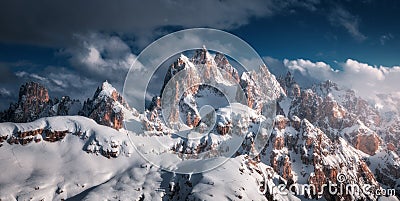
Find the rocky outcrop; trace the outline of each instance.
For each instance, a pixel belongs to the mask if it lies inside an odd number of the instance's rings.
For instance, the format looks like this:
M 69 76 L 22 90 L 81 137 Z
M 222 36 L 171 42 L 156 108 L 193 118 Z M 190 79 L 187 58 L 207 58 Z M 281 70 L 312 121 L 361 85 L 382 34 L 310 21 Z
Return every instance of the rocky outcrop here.
M 60 116 L 73 115 L 77 115 L 79 111 L 82 107 L 82 105 L 80 101 L 76 99 L 72 99 L 68 96 L 64 96 L 60 98 L 62 99 L 55 98 L 53 99 L 52 104 L 51 110 L 49 110 L 48 115 L 49 116 Z
M 225 135 L 230 132 L 231 126 L 231 124 L 229 123 L 226 124 L 220 123 L 217 126 L 217 132 L 221 135 Z
M 215 61 L 217 65 L 223 71 L 221 71 L 225 78 L 225 79 L 230 80 L 235 80 L 238 84 L 240 80 L 238 72 L 229 62 L 226 56 L 225 55 L 218 52 L 217 52 L 214 58 Z
M 79 113 L 80 115 L 88 117 L 94 120 L 99 124 L 111 127 L 117 130 L 121 129 L 123 126 L 124 112 L 133 112 L 126 102 L 122 97 L 116 90 L 113 86 L 106 81 L 97 89 L 92 99 L 85 101 L 82 109 Z
M 301 89 L 299 85 L 296 82 L 293 76 L 289 70 L 286 75 L 287 76 L 279 77 L 277 80 L 282 88 L 284 92 L 287 96 L 291 98 L 300 97 L 301 93 Z
M 33 121 L 41 117 L 44 112 L 50 108 L 51 104 L 50 99 L 48 94 L 48 90 L 42 85 L 38 83 L 34 82 L 28 82 L 20 87 L 18 102 L 15 104 L 11 104 L 9 109 L 3 112 L 3 117 L 1 121 L 6 122 L 4 121 L 17 122 L 28 122 Z
M 187 126 L 195 128 L 202 124 L 202 118 L 198 110 L 202 106 L 197 103 L 197 99 L 201 98 L 205 95 L 210 96 L 215 96 L 218 100 L 225 96 L 217 87 L 232 91 L 237 90 L 235 102 L 246 104 L 252 108 L 255 108 L 260 114 L 268 103 L 269 98 L 260 98 L 264 96 L 272 98 L 281 93 L 279 84 L 265 66 L 260 67 L 260 73 L 253 72 L 247 73 L 240 78 L 246 77 L 246 79 L 239 79 L 238 71 L 230 63 L 225 55 L 218 53 L 213 57 L 204 46 L 202 49 L 198 49 L 190 59 L 182 54 L 175 62 L 171 64 L 164 79 L 164 84 L 159 96 L 153 98 L 152 102 L 146 113 L 146 119 L 143 119 L 143 125 L 147 130 L 158 131 L 162 131 L 163 123 L 172 128 L 178 128 L 182 127 L 181 122 Z M 224 135 L 230 132 L 230 126 L 224 121 L 224 125 L 216 124 L 214 128 L 217 133 Z M 166 117 L 161 116 L 160 104 L 168 107 L 167 113 L 162 114 Z M 168 93 L 168 99 L 163 99 L 162 97 L 164 93 Z M 163 101 L 156 103 L 157 98 L 161 98 Z M 242 91 L 242 87 L 246 88 L 244 94 L 240 93 Z M 254 82 L 261 83 L 255 87 Z
M 378 149 L 380 144 L 380 140 L 378 136 L 373 134 L 371 135 L 369 135 L 357 134 L 353 141 L 354 147 L 370 155 L 374 155 Z
M 67 96 L 63 97 L 59 100 L 58 98 L 50 99 L 47 89 L 42 85 L 38 83 L 34 82 L 29 82 L 21 86 L 19 93 L 19 97 L 18 102 L 10 105 L 9 109 L 1 113 L 0 114 L 0 122 L 12 122 L 21 123 L 30 122 L 43 117 L 57 116 L 70 115 L 76 115 L 81 108 L 81 104 L 79 100 L 74 100 Z
M 136 111 L 130 108 L 126 102 L 118 92 L 106 81 L 96 91 L 92 99 L 87 99 L 82 106 L 79 100 L 72 99 L 67 96 L 61 97 L 61 99 L 56 98 L 52 99 L 49 98 L 48 91 L 43 85 L 33 82 L 29 82 L 22 86 L 20 90 L 18 102 L 16 104 L 12 104 L 9 109 L 3 112 L 0 116 L 2 122 L 30 122 L 43 117 L 71 115 L 80 115 L 88 117 L 95 120 L 99 124 L 111 127 L 117 130 L 121 129 L 123 126 L 124 112 L 134 113 L 134 115 L 138 115 Z
M 306 191 L 306 197 L 310 198 L 319 199 L 322 197 L 327 200 L 341 200 L 339 199 L 350 200 L 352 195 L 332 195 L 322 190 L 327 183 L 331 182 L 338 185 L 337 176 L 340 173 L 346 175 L 347 179 L 345 182 L 356 184 L 361 188 L 364 183 L 368 183 L 374 188 L 378 188 L 379 186 L 372 172 L 359 154 L 353 150 L 352 146 L 340 137 L 332 140 L 321 130 L 306 119 L 301 120 L 300 126 L 296 129 L 292 126 L 297 125 L 299 119 L 294 116 L 291 121 L 281 116 L 277 116 L 275 123 L 275 128 L 269 143 L 261 155 L 261 161 L 270 161 L 266 163 L 271 166 L 278 175 L 289 185 L 292 183 L 299 183 L 302 181 L 315 187 L 315 193 L 311 191 L 309 195 Z M 366 194 L 359 194 L 358 199 L 365 200 L 377 198 Z M 325 192 L 324 194 L 318 196 L 317 192 Z M 296 177 L 291 176 L 296 173 Z
M 284 127 L 285 129 L 287 125 L 289 120 L 283 116 L 281 115 L 277 115 L 275 119 L 275 128 L 276 128 L 280 130 L 284 129 Z
M 9 137 L 7 141 L 10 144 L 18 144 L 25 145 L 33 141 L 37 143 L 43 140 L 46 141 L 50 142 L 54 142 L 62 140 L 66 135 L 70 133 L 68 130 L 62 130 L 60 131 L 42 128 L 37 129 L 25 131 L 18 131 Z

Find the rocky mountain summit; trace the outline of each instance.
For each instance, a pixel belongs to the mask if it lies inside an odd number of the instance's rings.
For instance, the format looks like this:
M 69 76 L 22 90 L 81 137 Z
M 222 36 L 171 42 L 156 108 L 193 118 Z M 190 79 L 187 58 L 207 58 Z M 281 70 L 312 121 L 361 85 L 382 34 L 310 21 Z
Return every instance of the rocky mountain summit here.
M 133 111 L 122 97 L 113 86 L 106 81 L 97 89 L 92 99 L 89 99 L 84 102 L 83 107 L 78 113 L 83 116 L 88 117 L 94 120 L 99 124 L 111 127 L 117 130 L 123 128 L 124 110 L 126 114 L 132 111 Z
M 67 96 L 63 97 L 60 99 L 56 98 L 50 99 L 47 89 L 42 85 L 38 83 L 34 82 L 28 82 L 20 87 L 18 102 L 10 105 L 9 109 L 5 111 L 0 113 L 0 122 L 17 122 L 21 123 L 26 122 L 30 122 L 42 117 L 65 115 L 76 115 L 81 108 L 81 104 L 79 100 L 74 100 Z
M 9 109 L 0 113 L 1 122 L 9 122 L 24 123 L 33 121 L 43 117 L 80 115 L 91 118 L 99 124 L 111 127 L 117 130 L 121 129 L 123 126 L 123 111 L 133 111 L 122 97 L 113 86 L 106 81 L 95 91 L 93 98 L 85 100 L 83 104 L 77 99 L 72 99 L 68 96 L 59 98 L 50 99 L 47 89 L 41 84 L 33 82 L 29 82 L 21 86 L 19 96 L 18 102 L 14 104 L 11 104 Z

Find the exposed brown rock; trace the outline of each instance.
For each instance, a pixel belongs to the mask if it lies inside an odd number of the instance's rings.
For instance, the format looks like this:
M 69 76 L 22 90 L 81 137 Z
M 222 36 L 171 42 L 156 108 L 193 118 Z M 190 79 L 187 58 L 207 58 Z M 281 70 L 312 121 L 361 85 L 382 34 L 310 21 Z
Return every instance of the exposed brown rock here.
M 281 176 L 286 180 L 289 180 L 293 178 L 292 170 L 291 166 L 290 159 L 287 155 L 283 160 L 282 163 L 281 168 L 282 166 L 282 172 Z
M 126 102 L 122 97 L 115 89 L 108 93 L 112 93 L 105 96 L 104 90 L 109 90 L 114 88 L 110 85 L 106 80 L 101 87 L 97 89 L 92 99 L 85 101 L 82 109 L 79 113 L 80 115 L 88 117 L 94 120 L 99 124 L 107 126 L 118 130 L 122 128 L 124 119 L 123 108 L 125 108 L 130 111 L 131 109 Z
M 274 143 L 274 149 L 279 150 L 281 150 L 284 146 L 284 138 L 280 136 L 278 137 L 276 137 Z
M 315 193 L 322 192 L 322 187 L 325 183 L 326 185 L 326 180 L 325 173 L 319 168 L 315 168 L 314 171 L 314 175 L 310 176 L 309 179 L 309 183 L 314 185 L 315 187 Z M 315 194 L 312 194 L 312 196 L 315 196 Z M 311 193 L 313 193 L 312 190 Z
M 359 167 L 359 171 L 357 172 L 360 172 L 363 177 L 364 178 L 365 178 L 367 182 L 371 184 L 371 183 L 375 183 L 375 179 L 374 175 L 368 167 L 366 163 L 363 161 L 361 161 Z
M 2 121 L 8 121 L 20 123 L 33 121 L 39 118 L 41 114 L 46 110 L 49 104 L 49 99 L 48 90 L 42 85 L 38 83 L 34 82 L 28 82 L 20 87 L 19 96 L 18 102 L 16 104 L 12 104 L 8 110 L 4 112 Z
M 374 134 L 367 135 L 359 134 L 353 139 L 353 143 L 354 147 L 370 155 L 374 155 L 378 149 L 380 144 L 380 140 L 378 136 Z
M 277 116 L 275 119 L 275 127 L 280 130 L 284 129 L 287 125 L 288 121 L 288 119 L 282 116 Z
M 217 127 L 217 132 L 222 135 L 224 135 L 228 133 L 229 133 L 231 125 L 229 123 L 227 124 L 223 124 L 225 125 L 218 124 Z
M 55 131 L 47 129 L 41 128 L 39 129 L 32 130 L 21 132 L 23 131 L 18 131 L 9 138 L 7 142 L 10 144 L 19 144 L 24 145 L 34 141 L 37 143 L 41 141 L 41 138 L 38 138 L 37 135 L 41 135 L 43 136 L 43 140 L 51 142 L 55 142 L 60 140 L 64 138 L 68 133 L 71 133 L 67 130 L 61 131 Z
M 388 143 L 387 145 L 387 149 L 390 151 L 396 151 L 397 149 L 393 143 Z

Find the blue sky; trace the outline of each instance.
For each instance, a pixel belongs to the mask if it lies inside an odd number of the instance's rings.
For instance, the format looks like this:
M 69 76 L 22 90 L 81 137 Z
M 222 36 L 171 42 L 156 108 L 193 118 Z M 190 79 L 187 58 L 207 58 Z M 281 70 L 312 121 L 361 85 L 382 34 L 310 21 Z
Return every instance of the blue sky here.
M 317 10 L 312 11 L 305 9 L 298 9 L 291 12 L 286 12 L 270 18 L 266 18 L 254 19 L 248 24 L 232 31 L 234 33 L 243 38 L 258 50 L 261 55 L 267 55 L 275 58 L 282 59 L 286 58 L 290 59 L 303 58 L 318 61 L 324 61 L 330 63 L 337 61 L 343 61 L 349 58 L 354 59 L 374 65 L 383 65 L 388 66 L 399 65 L 400 41 L 399 43 L 400 24 L 398 20 L 400 17 L 398 12 L 399 6 L 399 2 L 379 1 L 363 2 L 359 1 L 343 2 L 340 7 L 348 13 L 349 17 L 344 17 L 339 14 L 330 14 L 331 9 L 339 9 L 332 5 L 325 5 Z M 339 18 L 345 18 L 342 24 L 358 22 L 354 25 L 360 35 L 355 34 L 350 31 L 351 27 L 346 27 L 339 22 Z M 330 18 L 337 18 L 333 22 Z
M 399 15 L 400 2 L 395 0 L 375 1 L 371 0 L 357 1 L 348 0 L 336 1 L 304 0 L 277 1 L 273 0 L 247 2 L 238 0 L 228 1 L 148 1 L 144 2 L 128 1 L 111 2 L 107 1 L 80 1 L 76 0 L 58 3 L 48 0 L 39 5 L 28 1 L 10 1 L 2 1 L 0 8 L 0 24 L 3 28 L 0 34 L 0 93 L 1 109 L 8 107 L 9 103 L 16 101 L 19 85 L 29 80 L 41 82 L 49 87 L 51 96 L 69 95 L 81 99 L 91 96 L 96 86 L 106 79 L 119 89 L 123 83 L 123 76 L 127 69 L 126 65 L 136 57 L 149 43 L 166 34 L 186 28 L 203 27 L 221 29 L 234 34 L 246 41 L 257 50 L 262 57 L 268 58 L 271 71 L 276 74 L 289 70 L 296 71 L 298 75 L 307 77 L 322 69 L 327 69 L 327 74 L 319 79 L 330 79 L 335 76 L 329 73 L 330 68 L 360 73 L 368 80 L 372 78 L 381 82 L 380 71 L 372 75 L 374 68 L 400 66 L 400 32 Z M 397 76 L 397 71 L 388 75 L 382 74 L 387 77 Z M 384 92 L 389 92 L 397 89 L 389 88 Z M 315 65 L 323 61 L 323 65 Z M 345 83 L 354 86 L 358 84 Z

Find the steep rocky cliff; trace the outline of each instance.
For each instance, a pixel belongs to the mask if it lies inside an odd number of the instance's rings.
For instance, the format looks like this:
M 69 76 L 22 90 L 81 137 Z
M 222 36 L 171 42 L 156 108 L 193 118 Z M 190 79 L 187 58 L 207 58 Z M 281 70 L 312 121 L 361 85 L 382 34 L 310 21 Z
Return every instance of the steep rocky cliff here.
M 61 100 L 57 99 L 50 99 L 47 89 L 42 85 L 38 83 L 34 82 L 28 82 L 20 87 L 18 102 L 10 105 L 9 109 L 1 113 L 0 114 L 0 122 L 30 122 L 42 117 L 54 116 L 67 115 L 76 115 L 81 107 L 79 100 L 74 100 L 67 96 L 61 98 Z
M 102 86 L 97 89 L 92 99 L 89 99 L 85 101 L 82 109 L 79 113 L 80 115 L 88 117 L 94 120 L 99 124 L 111 127 L 117 130 L 123 128 L 124 115 L 130 113 L 136 112 L 132 109 L 131 109 L 123 98 L 112 85 L 105 81 Z

